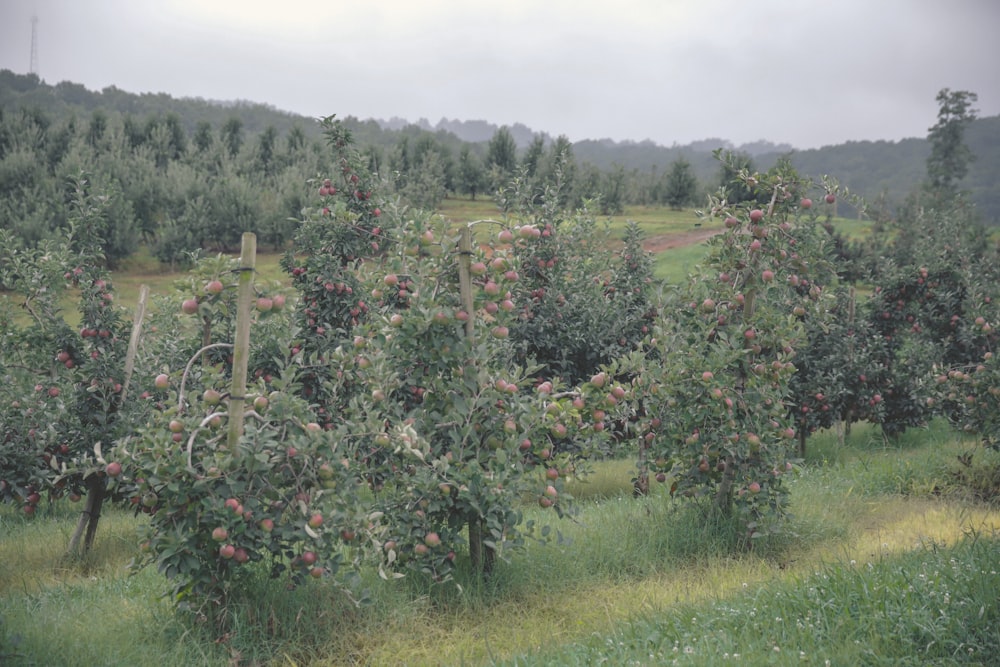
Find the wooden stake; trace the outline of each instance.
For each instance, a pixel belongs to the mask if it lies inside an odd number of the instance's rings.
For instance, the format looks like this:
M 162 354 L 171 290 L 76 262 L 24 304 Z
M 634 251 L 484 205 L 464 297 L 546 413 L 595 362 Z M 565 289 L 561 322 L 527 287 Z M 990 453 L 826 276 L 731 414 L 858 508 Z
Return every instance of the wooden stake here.
M 243 434 L 243 426 L 246 398 L 246 388 L 250 338 L 250 323 L 254 292 L 253 285 L 255 266 L 256 244 L 256 236 L 249 232 L 243 234 L 239 272 L 236 330 L 234 343 L 232 377 L 229 402 L 228 443 L 230 450 L 234 450 Z

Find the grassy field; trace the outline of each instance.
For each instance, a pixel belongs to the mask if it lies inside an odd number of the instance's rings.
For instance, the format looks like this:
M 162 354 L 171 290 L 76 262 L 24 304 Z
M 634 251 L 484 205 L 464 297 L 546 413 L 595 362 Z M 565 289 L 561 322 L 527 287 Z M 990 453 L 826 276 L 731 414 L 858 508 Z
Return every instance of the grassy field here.
M 590 480 L 573 482 L 581 513 L 556 525 L 566 543 L 530 544 L 483 586 L 460 572 L 455 584 L 433 587 L 413 576 L 389 583 L 365 572 L 372 602 L 355 608 L 333 584 L 312 584 L 291 593 L 259 576 L 250 584 L 251 595 L 235 604 L 229 634 L 217 641 L 196 623 L 178 618 L 160 596 L 166 581 L 151 569 L 127 577 L 138 519 L 118 511 L 106 514 L 94 553 L 82 563 L 61 558 L 74 518 L 74 507 L 61 502 L 27 522 L 9 508 L 0 509 L 0 664 L 9 665 L 522 665 L 665 664 L 716 665 L 991 664 L 1000 651 L 1000 511 L 962 497 L 951 480 L 957 456 L 975 446 L 940 423 L 929 429 L 910 431 L 890 448 L 868 427 L 856 427 L 843 448 L 831 432 L 817 436 L 791 485 L 794 515 L 785 536 L 759 542 L 751 553 L 733 550 L 734 526 L 657 491 L 649 498 L 635 499 L 630 494 L 631 463 L 617 460 L 599 464 Z M 526 518 L 541 519 L 535 508 L 525 507 Z

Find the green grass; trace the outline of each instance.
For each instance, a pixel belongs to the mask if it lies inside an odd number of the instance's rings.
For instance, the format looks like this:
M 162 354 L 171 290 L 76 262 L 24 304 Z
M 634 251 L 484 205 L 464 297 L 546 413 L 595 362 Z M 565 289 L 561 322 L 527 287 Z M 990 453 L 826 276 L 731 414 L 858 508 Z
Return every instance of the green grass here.
M 673 501 L 659 485 L 647 499 L 631 497 L 632 464 L 628 459 L 600 462 L 587 480 L 569 484 L 581 510 L 575 517 L 552 524 L 563 539 L 535 544 L 503 563 L 486 585 L 459 571 L 456 583 L 435 587 L 412 575 L 394 584 L 364 572 L 372 602 L 357 608 L 331 583 L 314 583 L 293 592 L 257 573 L 246 596 L 235 600 L 229 617 L 231 633 L 217 642 L 200 623 L 175 614 L 160 594 L 166 583 L 153 569 L 127 576 L 138 519 L 117 511 L 106 513 L 95 553 L 79 563 L 61 557 L 79 507 L 60 502 L 32 521 L 23 519 L 11 508 L 0 509 L 0 661 L 13 665 L 369 665 L 547 664 L 697 664 L 920 664 L 925 651 L 934 664 L 986 664 L 1000 647 L 997 633 L 1000 512 L 994 507 L 970 501 L 954 490 L 957 457 L 973 445 L 938 422 L 928 429 L 910 431 L 888 447 L 872 429 L 857 426 L 843 446 L 832 432 L 813 437 L 801 468 L 790 482 L 794 514 L 784 535 L 759 542 L 751 553 L 737 550 L 738 526 L 690 504 Z M 551 514 L 527 504 L 525 518 L 555 522 Z

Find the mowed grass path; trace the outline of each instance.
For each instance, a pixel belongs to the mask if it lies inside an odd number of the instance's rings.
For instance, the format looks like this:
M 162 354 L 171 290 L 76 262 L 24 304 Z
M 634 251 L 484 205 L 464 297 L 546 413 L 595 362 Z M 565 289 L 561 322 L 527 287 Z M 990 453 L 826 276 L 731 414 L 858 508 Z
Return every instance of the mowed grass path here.
M 631 497 L 632 464 L 625 459 L 599 463 L 589 480 L 571 482 L 581 510 L 572 520 L 560 520 L 527 505 L 525 518 L 553 522 L 564 542 L 527 545 L 483 587 L 460 571 L 455 583 L 434 587 L 413 574 L 399 582 L 383 582 L 370 572 L 364 575 L 373 595 L 368 606 L 354 607 L 329 582 L 315 582 L 292 593 L 262 577 L 251 583 L 252 597 L 234 602 L 231 633 L 217 641 L 196 624 L 181 623 L 160 596 L 167 582 L 151 568 L 129 578 L 124 567 L 135 552 L 134 532 L 141 520 L 120 512 L 110 512 L 99 534 L 97 551 L 82 564 L 61 559 L 74 511 L 65 501 L 29 522 L 9 508 L 0 509 L 0 652 L 11 665 L 449 665 L 715 664 L 764 665 L 929 664 L 991 664 L 1000 649 L 1000 514 L 996 507 L 964 499 L 951 481 L 956 457 L 976 446 L 939 422 L 927 430 L 912 430 L 888 449 L 874 430 L 858 426 L 843 447 L 830 432 L 811 439 L 809 454 L 791 481 L 794 515 L 784 536 L 761 542 L 750 552 L 732 550 L 730 529 L 656 488 L 648 499 Z

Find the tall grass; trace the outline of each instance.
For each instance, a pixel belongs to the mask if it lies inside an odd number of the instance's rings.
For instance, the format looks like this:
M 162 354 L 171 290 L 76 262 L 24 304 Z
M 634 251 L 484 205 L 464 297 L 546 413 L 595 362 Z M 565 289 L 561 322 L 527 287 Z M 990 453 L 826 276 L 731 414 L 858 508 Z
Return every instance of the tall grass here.
M 246 593 L 232 600 L 228 635 L 217 640 L 196 617 L 176 615 L 161 594 L 166 582 L 151 568 L 131 577 L 124 569 L 134 553 L 134 531 L 141 520 L 117 511 L 106 515 L 94 554 L 85 561 L 65 561 L 62 555 L 77 509 L 62 503 L 30 522 L 6 507 L 0 514 L 0 665 L 377 665 L 540 664 L 651 664 L 674 661 L 698 664 L 919 664 L 919 649 L 941 664 L 986 664 L 997 647 L 999 516 L 995 508 L 949 495 L 956 458 L 971 445 L 937 423 L 931 429 L 909 432 L 890 447 L 866 428 L 857 428 L 843 447 L 832 433 L 810 439 L 808 456 L 791 484 L 794 514 L 785 533 L 740 551 L 739 526 L 701 507 L 675 501 L 659 486 L 646 498 L 631 497 L 632 463 L 624 459 L 600 463 L 588 481 L 573 480 L 569 487 L 581 509 L 572 519 L 555 523 L 548 544 L 531 542 L 484 583 L 459 570 L 453 583 L 435 587 L 414 574 L 399 582 L 384 582 L 369 571 L 362 574 L 369 602 L 357 607 L 339 587 L 325 581 L 287 592 L 284 583 L 255 572 Z M 526 505 L 525 518 L 551 523 L 552 514 Z

